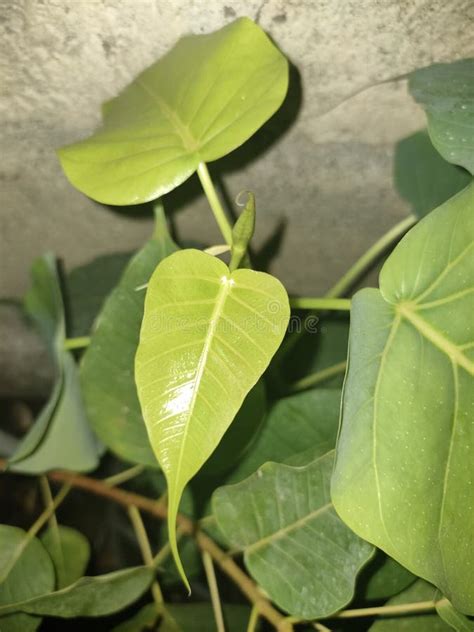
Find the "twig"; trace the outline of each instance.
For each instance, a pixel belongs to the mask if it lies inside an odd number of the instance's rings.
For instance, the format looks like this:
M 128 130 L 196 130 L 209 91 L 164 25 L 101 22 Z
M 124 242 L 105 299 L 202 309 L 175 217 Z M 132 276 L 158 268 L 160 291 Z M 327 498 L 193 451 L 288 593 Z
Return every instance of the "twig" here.
M 434 611 L 436 608 L 436 601 L 424 601 L 404 604 L 356 609 L 345 610 L 329 618 L 353 618 L 373 616 L 394 616 L 408 614 L 415 614 Z
M 217 632 L 225 632 L 225 625 L 223 615 L 222 608 L 213 562 L 211 556 L 207 551 L 203 551 L 202 554 L 203 563 L 209 588 L 216 626 Z
M 259 613 L 258 609 L 254 606 L 253 605 L 251 612 L 247 628 L 247 632 L 255 632 L 256 630 L 257 625 L 259 617 Z
M 311 388 L 333 377 L 345 372 L 347 364 L 346 360 L 311 374 L 293 383 L 289 388 L 290 393 L 297 392 Z
M 111 486 L 115 486 L 120 485 L 134 478 L 143 472 L 146 466 L 140 465 L 135 465 L 116 474 L 103 479 L 104 483 Z

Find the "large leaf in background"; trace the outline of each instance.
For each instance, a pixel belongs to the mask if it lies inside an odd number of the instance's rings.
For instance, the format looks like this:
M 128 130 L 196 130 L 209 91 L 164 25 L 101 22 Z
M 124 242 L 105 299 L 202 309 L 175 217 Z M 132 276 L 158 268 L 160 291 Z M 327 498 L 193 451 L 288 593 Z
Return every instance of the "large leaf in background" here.
M 219 488 L 213 495 L 213 509 L 219 528 L 231 545 L 243 550 L 246 567 L 257 582 L 277 605 L 292 615 L 307 619 L 329 616 L 343 607 L 352 599 L 357 574 L 373 553 L 373 547 L 356 536 L 337 516 L 331 503 L 329 487 L 334 455 L 333 450 L 304 467 L 294 467 L 273 463 L 264 464 L 253 476 L 238 484 Z
M 358 592 L 363 599 L 369 601 L 387 599 L 399 593 L 415 581 L 417 577 L 381 551 L 377 550 L 375 556 L 363 570 L 358 579 Z
M 142 203 L 161 196 L 179 185 L 195 172 L 200 162 L 213 161 L 227 154 L 251 137 L 278 109 L 286 94 L 288 82 L 288 65 L 286 60 L 260 28 L 247 18 L 241 18 L 212 34 L 183 37 L 170 52 L 140 75 L 121 95 L 104 105 L 102 128 L 90 138 L 59 150 L 59 155 L 65 173 L 75 187 L 99 202 L 120 205 Z
M 48 552 L 53 561 L 56 573 L 56 588 L 63 588 L 73 583 L 84 575 L 90 556 L 90 546 L 87 538 L 75 529 L 61 525 L 48 528 L 41 536 L 41 542 Z
M 55 259 L 51 254 L 47 254 L 35 261 L 32 267 L 32 286 L 25 298 L 25 308 L 37 325 L 47 342 L 55 361 L 57 376 L 51 395 L 31 429 L 22 441 L 9 463 L 9 469 L 27 473 L 40 473 L 52 469 L 60 468 L 78 471 L 88 471 L 96 468 L 99 458 L 100 448 L 89 426 L 85 413 L 81 396 L 76 364 L 72 355 L 64 349 L 65 337 L 65 323 L 60 281 Z
M 440 619 L 435 612 L 431 613 L 388 617 L 384 617 L 374 623 L 370 628 L 370 632 L 452 632 L 451 628 Z M 407 604 L 435 600 L 438 593 L 435 587 L 420 579 L 408 588 L 395 597 L 389 600 L 385 605 L 392 606 L 398 606 L 402 604 Z
M 368 289 L 360 291 L 353 300 L 349 368 L 344 391 L 342 418 L 332 490 L 334 505 L 344 521 L 359 535 L 381 548 L 412 572 L 438 586 L 461 612 L 474 613 L 474 595 L 472 545 L 474 534 L 472 507 L 474 503 L 474 331 L 472 324 L 474 309 L 474 187 L 470 186 L 426 217 L 402 240 L 384 265 L 380 277 L 380 290 Z
M 123 609 L 138 599 L 150 586 L 154 573 L 149 567 L 134 567 L 95 577 L 83 577 L 70 586 L 54 592 L 25 600 L 12 601 L 7 605 L 0 607 L 0 615 L 8 613 L 20 612 L 44 616 L 51 616 L 63 618 L 88 617 L 105 616 Z
M 185 577 L 178 555 L 175 532 L 175 521 L 179 503 L 184 487 L 211 455 L 240 408 L 247 394 L 259 379 L 282 340 L 287 326 L 290 311 L 286 291 L 277 279 L 267 274 L 241 268 L 231 273 L 221 260 L 191 248 L 172 254 L 159 265 L 152 276 L 147 289 L 144 315 L 136 358 L 135 373 L 140 403 L 152 446 L 168 482 L 168 521 L 172 551 L 184 581 Z
M 41 543 L 35 538 L 30 538 L 26 532 L 19 528 L 6 525 L 0 525 L 0 608 L 14 601 L 22 601 L 53 590 L 55 583 L 55 576 L 52 562 L 47 552 Z M 40 618 L 24 614 L 16 614 L 0 617 L 0 629 L 4 632 L 34 632 L 41 622 Z
M 474 58 L 458 60 L 448 64 L 436 64 L 416 71 L 411 74 L 409 80 L 409 88 L 412 95 L 425 109 L 427 116 L 429 133 L 435 147 L 446 160 L 466 168 L 472 175 L 474 172 Z
M 402 197 L 409 201 L 415 214 L 420 218 L 440 205 L 469 184 L 471 178 L 465 170 L 444 160 L 435 149 L 426 131 L 420 131 L 405 138 L 397 143 L 395 153 L 395 181 L 397 189 Z
M 151 240 L 131 259 L 122 276 L 119 283 L 109 296 L 97 320 L 90 344 L 82 358 L 80 373 L 81 385 L 86 408 L 91 425 L 103 443 L 120 457 L 131 462 L 152 466 L 156 466 L 157 462 L 150 445 L 138 400 L 134 376 L 134 361 L 143 314 L 145 295 L 143 290 L 137 292 L 137 287 L 146 284 L 159 262 L 178 248 L 169 235 L 163 210 L 158 203 L 155 207 L 156 222 L 155 230 Z

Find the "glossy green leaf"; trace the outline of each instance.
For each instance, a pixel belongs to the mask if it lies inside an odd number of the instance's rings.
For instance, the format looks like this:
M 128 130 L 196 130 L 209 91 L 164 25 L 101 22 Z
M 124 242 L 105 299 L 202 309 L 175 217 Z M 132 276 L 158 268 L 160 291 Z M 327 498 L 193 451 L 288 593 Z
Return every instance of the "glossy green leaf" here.
M 20 600 L 0 608 L 0 615 L 15 612 L 20 612 L 45 616 L 52 616 L 62 618 L 89 617 L 105 616 L 120 611 L 138 599 L 148 588 L 153 578 L 153 571 L 145 567 L 134 567 L 95 577 L 83 577 L 70 586 L 54 592 L 25 600 Z
M 185 486 L 211 455 L 240 408 L 247 394 L 259 379 L 282 340 L 289 318 L 289 304 L 286 292 L 278 280 L 264 273 L 241 269 L 231 272 L 222 261 L 193 249 L 176 252 L 161 262 L 151 278 L 146 296 L 145 309 L 135 367 L 135 373 L 139 397 L 152 446 L 168 481 L 168 501 L 170 541 L 177 565 L 185 578 L 178 556 L 175 535 L 175 520 L 180 498 Z
M 25 600 L 50 591 L 54 589 L 55 578 L 53 564 L 47 552 L 39 540 L 35 538 L 30 538 L 26 532 L 19 528 L 6 525 L 0 525 L 0 608 L 13 602 Z M 42 619 L 26 614 L 15 614 L 0 617 L 0 631 L 5 632 L 35 632 Z
M 360 536 L 375 544 L 415 574 L 438 586 L 461 612 L 474 613 L 474 594 L 472 544 L 474 533 L 472 510 L 474 502 L 474 329 L 471 322 L 474 309 L 474 187 L 470 186 L 422 220 L 400 243 L 384 265 L 380 277 L 380 290 L 368 289 L 359 292 L 353 300 L 349 363 L 343 399 L 342 418 L 332 490 L 334 504 L 342 519 Z
M 328 616 L 342 608 L 352 599 L 357 574 L 373 553 L 373 547 L 359 538 L 338 518 L 331 504 L 329 487 L 334 455 L 333 450 L 306 466 L 296 467 L 267 462 L 254 475 L 239 484 L 218 488 L 213 497 L 213 509 L 219 528 L 231 546 L 243 550 L 246 567 L 255 580 L 278 606 L 292 615 L 309 619 Z
M 457 632 L 473 632 L 474 628 L 474 618 L 469 618 L 457 611 L 449 601 L 445 599 L 441 599 L 436 602 L 436 610 L 441 619 Z
M 159 197 L 178 186 L 195 172 L 200 162 L 213 161 L 227 154 L 247 140 L 280 106 L 286 94 L 288 82 L 288 63 L 261 29 L 248 18 L 241 18 L 211 34 L 183 37 L 170 52 L 144 72 L 116 98 L 105 105 L 103 127 L 90 138 L 59 150 L 59 155 L 65 173 L 75 187 L 100 202 L 119 205 L 140 203 Z
M 381 551 L 377 550 L 376 554 L 370 562 L 363 570 L 359 578 L 358 583 L 361 595 L 366 601 L 387 599 L 399 593 L 417 580 L 417 577 L 390 557 L 386 555 Z
M 440 205 L 469 184 L 471 177 L 464 169 L 446 162 L 435 149 L 426 131 L 420 131 L 400 141 L 396 144 L 395 159 L 395 180 L 397 189 L 404 199 L 409 201 L 414 212 L 418 217 L 422 217 Z
M 76 471 L 87 471 L 95 469 L 98 463 L 101 448 L 91 430 L 84 410 L 76 365 L 73 356 L 64 349 L 65 335 L 65 322 L 60 280 L 55 259 L 52 255 L 47 254 L 35 261 L 32 267 L 32 286 L 25 298 L 25 306 L 28 313 L 36 323 L 48 344 L 56 364 L 56 380 L 51 395 L 28 434 L 24 438 L 9 463 L 10 470 L 28 473 L 40 473 L 53 469 L 68 469 Z
M 90 556 L 90 546 L 87 538 L 75 529 L 58 524 L 57 528 L 53 527 L 47 529 L 41 536 L 41 542 L 48 552 L 53 561 L 56 573 L 56 588 L 60 589 L 73 583 L 84 575 Z
M 382 617 L 370 627 L 370 632 L 450 632 L 450 627 L 445 624 L 434 611 L 431 613 L 410 615 L 402 614 L 390 617 Z M 435 587 L 420 579 L 398 595 L 389 600 L 386 605 L 395 606 L 420 602 L 424 602 L 436 599 L 437 591 Z
M 474 175 L 474 57 L 445 64 L 437 64 L 415 71 L 410 75 L 409 88 L 412 95 L 424 108 L 427 114 L 429 133 L 435 147 L 447 161 L 464 167 Z
M 161 204 L 155 204 L 156 221 L 154 234 L 148 243 L 131 259 L 117 286 L 109 296 L 97 320 L 90 344 L 82 358 L 80 374 L 82 391 L 89 420 L 93 428 L 103 443 L 122 459 L 135 463 L 156 467 L 157 462 L 150 445 L 140 408 L 134 376 L 134 362 L 144 307 L 145 291 L 136 289 L 147 283 L 157 264 L 178 248 L 170 236 Z

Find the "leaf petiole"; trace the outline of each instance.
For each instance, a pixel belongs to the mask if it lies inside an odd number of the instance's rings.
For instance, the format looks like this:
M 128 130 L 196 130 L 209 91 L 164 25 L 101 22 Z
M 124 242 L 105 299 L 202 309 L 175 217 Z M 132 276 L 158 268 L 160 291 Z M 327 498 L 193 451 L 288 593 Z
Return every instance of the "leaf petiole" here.
M 83 348 L 88 347 L 91 341 L 91 336 L 81 336 L 83 337 L 66 338 L 64 344 L 64 348 L 67 350 L 71 350 Z
M 351 309 L 351 300 L 347 299 L 324 297 L 320 298 L 306 297 L 300 298 L 290 298 L 290 305 L 292 309 L 324 310 L 347 311 Z
M 230 223 L 226 216 L 209 173 L 207 166 L 203 161 L 198 165 L 197 173 L 203 189 L 220 230 L 228 246 L 232 244 L 232 228 Z

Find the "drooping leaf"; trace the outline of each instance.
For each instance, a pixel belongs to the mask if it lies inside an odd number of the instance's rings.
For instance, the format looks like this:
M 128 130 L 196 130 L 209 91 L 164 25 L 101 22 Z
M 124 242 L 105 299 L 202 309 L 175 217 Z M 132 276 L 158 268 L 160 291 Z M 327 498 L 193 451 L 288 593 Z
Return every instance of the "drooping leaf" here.
M 90 554 L 90 546 L 88 540 L 78 530 L 62 525 L 58 525 L 57 529 L 53 527 L 48 529 L 42 534 L 40 539 L 53 561 L 56 572 L 56 588 L 60 589 L 70 585 L 83 576 L 89 560 Z
M 266 462 L 254 475 L 239 484 L 218 488 L 213 497 L 213 509 L 219 528 L 231 546 L 244 550 L 245 565 L 256 581 L 278 606 L 292 615 L 307 619 L 329 616 L 346 605 L 354 594 L 356 575 L 373 553 L 373 547 L 356 536 L 338 517 L 331 504 L 329 486 L 334 457 L 333 450 L 302 468 Z
M 97 466 L 101 449 L 89 426 L 83 405 L 76 366 L 73 356 L 64 349 L 65 337 L 65 323 L 60 281 L 55 259 L 48 253 L 35 261 L 32 267 L 32 286 L 25 299 L 26 310 L 35 322 L 43 335 L 55 360 L 56 370 L 56 380 L 51 395 L 28 434 L 24 438 L 9 463 L 9 469 L 27 473 L 40 473 L 53 469 L 68 469 L 76 471 L 90 471 Z
M 449 601 L 445 599 L 441 599 L 436 602 L 436 610 L 441 619 L 457 632 L 473 632 L 474 628 L 474 618 L 468 617 L 457 611 Z
M 26 532 L 19 528 L 6 525 L 0 525 L 0 608 L 13 602 L 25 600 L 50 591 L 54 589 L 55 578 L 53 564 L 46 550 L 38 539 L 29 537 Z M 0 616 L 0 629 L 4 632 L 34 632 L 41 622 L 40 618 L 25 614 Z
M 175 559 L 184 580 L 184 572 L 178 558 L 175 535 L 175 520 L 183 488 L 210 456 L 240 408 L 246 395 L 259 379 L 282 340 L 289 318 L 289 304 L 287 294 L 279 281 L 267 274 L 244 269 L 235 270 L 232 274 L 222 261 L 193 249 L 176 252 L 162 261 L 152 276 L 147 291 L 144 315 L 136 358 L 135 373 L 139 398 L 153 449 L 167 478 L 170 541 Z
M 134 567 L 95 577 L 83 577 L 73 584 L 60 590 L 25 600 L 21 600 L 11 603 L 0 608 L 0 615 L 15 612 L 20 612 L 44 616 L 52 616 L 62 618 L 89 617 L 105 616 L 120 611 L 135 601 L 147 590 L 153 578 L 153 571 L 146 567 Z
M 423 130 L 401 140 L 397 145 L 395 153 L 395 180 L 398 191 L 411 205 L 414 213 L 419 217 L 423 217 L 429 212 L 439 206 L 469 184 L 471 178 L 465 170 L 444 160 L 433 146 L 428 134 Z
M 416 576 L 378 549 L 376 555 L 363 570 L 358 581 L 358 585 L 362 597 L 366 600 L 378 600 L 387 599 L 399 593 L 417 580 Z
M 140 75 L 123 93 L 105 105 L 103 127 L 90 138 L 59 150 L 59 155 L 65 173 L 74 186 L 94 199 L 105 203 L 123 205 L 149 201 L 163 195 L 179 185 L 195 172 L 200 162 L 213 161 L 227 154 L 247 140 L 279 108 L 286 94 L 288 82 L 288 65 L 286 60 L 257 25 L 247 18 L 241 18 L 211 34 L 183 37 L 170 52 Z
M 370 632 L 450 632 L 450 628 L 437 615 L 433 609 L 432 613 L 408 615 L 406 614 L 391 617 L 387 616 L 379 619 L 370 627 Z M 393 606 L 398 606 L 404 604 L 409 604 L 418 602 L 435 601 L 438 592 L 435 587 L 420 579 L 402 592 L 388 601 L 386 605 Z
M 146 284 L 158 263 L 178 248 L 169 235 L 164 214 L 160 205 L 155 205 L 156 225 L 152 239 L 131 259 L 122 276 L 118 285 L 109 296 L 97 320 L 90 344 L 82 358 L 80 374 L 82 390 L 86 408 L 91 425 L 104 444 L 124 460 L 155 467 L 157 462 L 150 445 L 138 400 L 134 376 L 134 361 L 144 309 L 145 291 L 136 288 Z
M 461 612 L 474 613 L 474 595 L 472 545 L 474 530 L 472 511 L 474 500 L 474 329 L 471 322 L 474 309 L 474 187 L 470 186 L 426 217 L 401 241 L 381 270 L 380 290 L 366 289 L 358 293 L 353 300 L 349 368 L 344 391 L 342 418 L 332 490 L 334 504 L 342 519 L 360 536 L 375 544 L 411 571 L 435 584 Z
M 412 95 L 425 109 L 427 117 L 430 136 L 435 147 L 447 161 L 464 167 L 474 175 L 474 83 L 472 79 L 474 75 L 474 57 L 445 64 L 437 64 L 417 70 L 410 75 L 409 88 Z

